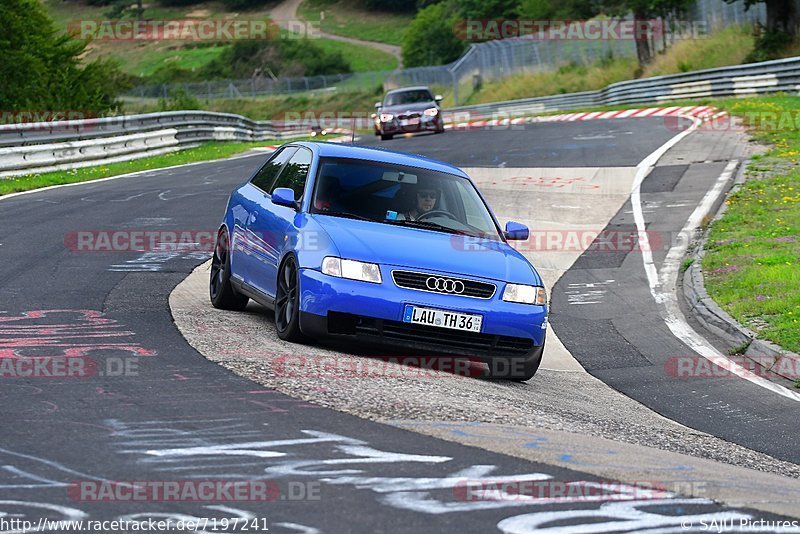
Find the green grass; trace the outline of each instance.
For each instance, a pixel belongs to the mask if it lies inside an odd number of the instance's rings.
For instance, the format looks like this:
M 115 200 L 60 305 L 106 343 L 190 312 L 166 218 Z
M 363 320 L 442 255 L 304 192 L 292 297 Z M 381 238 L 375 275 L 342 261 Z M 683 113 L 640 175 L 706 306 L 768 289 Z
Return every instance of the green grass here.
M 680 42 L 668 48 L 666 52 L 658 55 L 650 65 L 640 73 L 636 58 L 607 58 L 588 65 L 571 64 L 562 66 L 556 70 L 534 73 L 522 73 L 494 82 L 485 83 L 481 90 L 472 93 L 466 101 L 461 98 L 463 104 L 475 104 L 601 89 L 610 84 L 631 79 L 678 73 L 693 70 L 740 64 L 753 47 L 753 36 L 747 28 L 732 27 L 716 33 L 705 39 Z
M 386 71 L 395 69 L 398 65 L 397 58 L 385 52 L 364 46 L 325 38 L 313 39 L 313 43 L 327 51 L 333 52 L 340 51 L 354 72 L 381 71 Z
M 16 192 L 31 190 L 50 186 L 89 181 L 133 172 L 157 169 L 181 164 L 225 158 L 248 150 L 255 147 L 261 147 L 273 144 L 280 144 L 285 141 L 266 140 L 258 142 L 208 142 L 197 147 L 161 155 L 143 158 L 126 162 L 121 162 L 70 170 L 28 175 L 0 180 L 0 196 Z
M 368 11 L 354 7 L 350 1 L 344 0 L 305 0 L 301 5 L 298 11 L 298 15 L 305 20 L 313 22 L 320 22 L 320 28 L 323 32 L 338 35 L 369 41 L 381 42 L 396 45 L 401 45 L 404 30 L 410 23 L 413 18 L 413 13 L 402 14 Z M 320 12 L 324 12 L 324 18 L 320 20 Z
M 189 70 L 202 67 L 218 57 L 229 45 L 212 46 L 192 48 L 183 48 L 179 45 L 159 49 L 148 47 L 138 49 L 122 50 L 113 55 L 120 60 L 122 70 L 128 73 L 143 77 L 153 75 L 159 68 L 169 64 L 174 64 L 181 68 Z
M 800 106 L 800 97 L 775 96 L 726 100 L 714 103 L 719 107 L 749 119 L 760 116 L 763 120 L 751 120 L 754 138 L 774 145 L 768 153 L 756 158 L 750 168 L 748 180 L 728 200 L 728 209 L 724 216 L 712 225 L 702 265 L 707 289 L 712 298 L 741 323 L 758 333 L 758 337 L 772 341 L 791 351 L 800 352 L 800 169 L 800 122 L 795 120 Z

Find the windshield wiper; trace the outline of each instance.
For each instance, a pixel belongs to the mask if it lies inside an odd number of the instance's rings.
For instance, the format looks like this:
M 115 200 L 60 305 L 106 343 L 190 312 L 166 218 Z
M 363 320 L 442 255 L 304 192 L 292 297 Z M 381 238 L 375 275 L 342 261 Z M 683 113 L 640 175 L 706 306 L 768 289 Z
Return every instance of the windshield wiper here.
M 445 226 L 436 222 L 402 219 L 399 220 L 386 220 L 387 223 L 413 227 L 431 229 L 459 235 L 469 236 L 470 234 L 464 231 Z
M 315 214 L 355 219 L 373 222 L 377 222 L 375 220 L 361 215 L 349 212 L 337 211 L 316 211 Z

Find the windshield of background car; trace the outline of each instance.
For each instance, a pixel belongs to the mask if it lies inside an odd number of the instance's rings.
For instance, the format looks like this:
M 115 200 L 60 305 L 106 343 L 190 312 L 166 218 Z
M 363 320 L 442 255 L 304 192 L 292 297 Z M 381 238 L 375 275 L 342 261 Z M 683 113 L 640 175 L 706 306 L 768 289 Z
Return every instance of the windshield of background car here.
M 474 236 L 492 240 L 501 239 L 496 225 L 486 206 L 473 185 L 468 179 L 447 173 L 413 167 L 344 158 L 321 158 L 311 209 L 314 213 L 368 220 L 380 223 L 418 227 L 442 232 Z
M 430 92 L 426 90 L 414 90 L 410 91 L 406 91 L 388 94 L 384 103 L 385 106 L 393 106 L 418 103 L 429 102 L 433 101 L 433 98 Z

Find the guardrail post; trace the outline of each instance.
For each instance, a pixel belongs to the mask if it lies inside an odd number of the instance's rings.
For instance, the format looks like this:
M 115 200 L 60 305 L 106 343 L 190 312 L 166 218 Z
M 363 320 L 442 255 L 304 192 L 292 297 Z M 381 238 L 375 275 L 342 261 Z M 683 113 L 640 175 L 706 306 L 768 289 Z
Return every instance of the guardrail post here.
M 450 72 L 452 78 L 453 90 L 454 101 L 454 105 L 457 106 L 459 105 L 458 88 L 458 80 L 456 76 L 455 72 L 451 71 Z

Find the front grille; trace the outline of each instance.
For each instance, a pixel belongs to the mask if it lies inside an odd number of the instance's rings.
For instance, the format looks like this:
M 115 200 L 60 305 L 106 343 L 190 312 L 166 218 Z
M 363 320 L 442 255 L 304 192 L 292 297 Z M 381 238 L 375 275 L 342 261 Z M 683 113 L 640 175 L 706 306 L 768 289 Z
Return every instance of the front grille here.
M 523 355 L 528 353 L 535 347 L 532 339 L 481 333 L 451 330 L 421 325 L 361 317 L 356 317 L 355 330 L 357 334 L 373 337 L 379 337 L 386 341 L 402 343 L 416 346 L 422 344 L 432 345 L 448 351 L 455 351 L 466 354 L 476 353 L 494 355 L 504 354 L 509 355 Z
M 406 120 L 410 119 L 419 118 L 421 117 L 421 114 L 417 112 L 408 112 L 410 113 L 400 114 L 398 115 L 398 119 L 401 120 Z
M 403 288 L 445 294 L 451 294 L 483 299 L 489 299 L 494 295 L 496 288 L 494 284 L 462 278 L 415 272 L 395 270 L 391 274 L 396 285 Z

